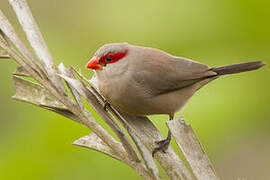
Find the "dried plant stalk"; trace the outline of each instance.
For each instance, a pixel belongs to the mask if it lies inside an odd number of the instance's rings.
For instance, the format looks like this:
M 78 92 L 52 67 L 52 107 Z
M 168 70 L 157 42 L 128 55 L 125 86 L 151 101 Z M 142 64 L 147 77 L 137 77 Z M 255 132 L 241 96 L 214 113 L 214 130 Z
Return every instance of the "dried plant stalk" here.
M 193 171 L 193 172 L 197 179 L 201 179 L 214 180 L 218 179 L 213 167 L 210 162 L 200 143 L 193 130 L 191 126 L 186 124 L 183 117 L 179 117 L 181 118 L 178 118 L 173 121 L 168 121 L 167 124 L 177 144 L 183 153 L 186 159 L 190 165 Z
M 9 56 L 5 51 L 0 49 L 0 58 L 9 58 Z

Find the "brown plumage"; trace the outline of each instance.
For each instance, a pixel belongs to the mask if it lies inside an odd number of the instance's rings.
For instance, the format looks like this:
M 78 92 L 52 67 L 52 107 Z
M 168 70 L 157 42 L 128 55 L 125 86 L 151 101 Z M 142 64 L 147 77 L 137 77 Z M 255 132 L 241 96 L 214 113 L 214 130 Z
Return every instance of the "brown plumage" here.
M 265 64 L 259 61 L 242 63 L 219 67 L 211 68 L 206 65 L 200 63 L 186 58 L 176 57 L 157 49 L 145 47 L 136 46 L 125 43 L 114 43 L 102 46 L 95 54 L 93 59 L 88 63 L 87 67 L 95 69 L 97 74 L 99 91 L 107 100 L 111 104 L 115 107 L 129 114 L 140 116 L 155 114 L 167 114 L 171 117 L 184 106 L 193 94 L 200 88 L 211 81 L 223 75 L 236 73 L 258 69 Z

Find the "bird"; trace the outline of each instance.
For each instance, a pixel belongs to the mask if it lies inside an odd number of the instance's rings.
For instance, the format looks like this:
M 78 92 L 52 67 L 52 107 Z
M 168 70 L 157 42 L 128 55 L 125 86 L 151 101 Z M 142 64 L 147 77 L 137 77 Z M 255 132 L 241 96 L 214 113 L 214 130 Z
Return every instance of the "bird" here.
M 256 61 L 246 62 L 218 67 L 211 67 L 196 61 L 186 58 L 174 56 L 161 50 L 155 48 L 138 46 L 124 42 L 122 43 L 112 43 L 106 44 L 99 48 L 91 59 L 86 65 L 86 68 L 92 69 L 96 72 L 97 78 L 98 89 L 101 94 L 106 100 L 105 106 L 110 105 L 121 111 L 134 116 L 146 116 L 156 114 L 165 114 L 169 115 L 169 120 L 173 120 L 174 114 L 182 109 L 197 90 L 215 79 L 225 75 L 255 70 L 260 68 L 265 65 L 262 61 Z M 159 151 L 166 152 L 171 140 L 171 133 L 169 129 L 167 137 L 160 141 L 156 141 L 157 146 L 152 151 L 153 158 L 155 153 Z

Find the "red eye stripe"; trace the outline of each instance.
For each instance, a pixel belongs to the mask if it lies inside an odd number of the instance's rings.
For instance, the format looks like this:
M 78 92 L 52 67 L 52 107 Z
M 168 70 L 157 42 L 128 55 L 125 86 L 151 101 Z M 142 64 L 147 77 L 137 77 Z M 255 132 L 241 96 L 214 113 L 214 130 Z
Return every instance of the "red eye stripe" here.
M 107 54 L 103 56 L 99 59 L 99 62 L 103 64 L 107 64 L 114 63 L 118 61 L 127 55 L 128 51 L 128 50 L 123 51 L 125 52 L 110 53 Z M 109 57 L 112 57 L 110 58 L 111 60 L 109 61 L 105 60 Z

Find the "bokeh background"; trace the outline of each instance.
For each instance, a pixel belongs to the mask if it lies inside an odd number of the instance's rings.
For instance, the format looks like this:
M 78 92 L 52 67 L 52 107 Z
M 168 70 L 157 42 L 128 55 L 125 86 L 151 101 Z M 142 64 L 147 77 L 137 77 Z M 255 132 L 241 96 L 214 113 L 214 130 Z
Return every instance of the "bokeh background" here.
M 217 66 L 259 59 L 270 65 L 270 1 L 262 0 L 203 0 L 167 0 L 130 1 L 122 0 L 93 0 L 89 1 L 77 0 L 27 0 L 50 49 L 55 61 L 80 68 L 87 77 L 91 78 L 91 71 L 84 68 L 88 60 L 101 45 L 112 42 L 128 42 L 132 44 L 155 47 L 175 55 L 188 57 L 211 66 Z M 100 179 L 140 179 L 140 177 L 127 166 L 102 154 L 70 145 L 75 140 L 90 133 L 88 129 L 63 117 L 31 105 L 10 99 L 13 94 L 11 74 L 17 66 L 13 61 L 2 59 L 0 65 L 0 179 L 24 180 L 37 179 L 42 180 L 52 179 L 79 180 Z M 270 179 L 270 73 L 268 65 L 257 71 L 245 73 L 224 77 L 214 81 L 200 90 L 190 101 L 183 111 L 176 115 L 184 115 L 188 123 L 192 124 L 195 131 L 218 173 L 224 179 L 235 179 L 239 177 L 251 179 Z M 0 0 L 0 9 L 6 14 L 14 25 L 19 28 L 18 23 L 11 8 L 6 0 Z M 167 116 L 158 115 L 150 117 L 164 135 L 168 132 L 165 123 Z M 176 147 L 174 141 L 172 145 Z

